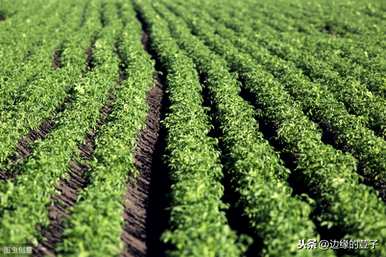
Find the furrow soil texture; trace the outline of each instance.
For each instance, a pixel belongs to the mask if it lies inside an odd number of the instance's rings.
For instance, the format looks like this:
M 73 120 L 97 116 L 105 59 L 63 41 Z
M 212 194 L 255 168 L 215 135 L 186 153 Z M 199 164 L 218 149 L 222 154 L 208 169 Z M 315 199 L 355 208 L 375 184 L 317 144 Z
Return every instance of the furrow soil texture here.
M 21 163 L 31 155 L 33 151 L 33 143 L 39 140 L 43 140 L 48 136 L 51 131 L 55 129 L 56 122 L 56 118 L 70 106 L 75 99 L 75 95 L 74 88 L 71 87 L 63 101 L 56 109 L 53 115 L 50 119 L 43 121 L 39 127 L 35 129 L 30 130 L 27 134 L 20 139 L 16 146 L 16 150 L 13 154 L 8 157 L 7 164 L 8 167 L 6 169 L 0 170 L 0 181 L 4 181 L 15 178 L 18 174 L 17 169 L 17 164 Z M 96 37 L 94 37 L 90 46 L 85 50 L 86 66 L 83 75 L 88 72 L 92 70 L 95 66 L 93 54 L 93 50 L 95 46 Z M 52 65 L 53 69 L 60 69 L 62 65 L 61 60 L 61 56 L 63 52 L 63 48 L 59 48 L 54 51 L 52 58 Z
M 92 71 L 96 66 L 94 55 L 95 44 L 98 37 L 95 33 L 92 39 L 90 46 L 86 49 L 85 54 L 86 61 L 85 64 L 84 73 L 86 73 Z
M 43 122 L 38 129 L 32 130 L 25 136 L 21 138 L 16 146 L 16 151 L 13 155 L 8 158 L 8 162 L 11 167 L 17 163 L 23 160 L 29 156 L 32 152 L 31 144 L 37 140 L 44 139 L 53 128 L 54 126 L 54 120 L 49 120 Z M 13 178 L 18 174 L 10 169 L 0 170 L 0 180 L 8 180 Z
M 61 48 L 59 48 L 55 50 L 52 57 L 52 65 L 53 69 L 58 69 L 62 67 L 61 56 L 63 52 L 63 49 Z
M 31 155 L 33 151 L 33 143 L 39 140 L 45 139 L 56 126 L 56 120 L 57 116 L 64 111 L 73 102 L 74 98 L 74 94 L 73 90 L 69 90 L 68 94 L 64 100 L 56 109 L 53 117 L 47 120 L 43 121 L 39 127 L 35 129 L 29 131 L 27 135 L 26 135 L 20 139 L 16 146 L 16 151 L 12 155 L 8 157 L 7 164 L 8 162 L 8 168 L 0 171 L 0 181 L 3 180 L 4 181 L 15 178 L 18 174 L 17 169 L 17 164 L 21 163 Z
M 145 127 L 139 135 L 135 155 L 135 165 L 140 175 L 133 181 L 129 182 L 127 191 L 124 198 L 124 229 L 121 237 L 124 243 L 124 249 L 120 257 L 141 257 L 152 256 L 152 253 L 161 254 L 155 250 L 159 247 L 158 237 L 160 233 L 160 195 L 156 195 L 161 189 L 161 177 L 164 172 L 160 157 L 163 151 L 162 131 L 160 123 L 162 118 L 162 106 L 164 95 L 164 87 L 161 72 L 156 71 L 154 80 L 155 82 L 147 97 L 147 101 L 149 109 Z M 143 31 L 141 41 L 145 50 L 154 57 L 151 52 L 149 46 L 149 37 L 147 33 Z
M 71 215 L 70 210 L 76 203 L 80 191 L 87 187 L 89 183 L 88 176 L 90 169 L 88 165 L 77 160 L 71 160 L 68 165 L 69 166 L 68 175 L 65 179 L 60 180 L 57 186 L 57 190 L 59 193 L 52 198 L 52 205 L 48 208 L 50 223 L 47 227 L 41 229 L 41 234 L 43 239 L 37 246 L 33 248 L 33 256 L 55 256 L 55 246 L 62 241 L 62 236 L 64 229 L 64 224 L 67 218 Z M 100 111 L 100 117 L 95 128 L 90 131 L 85 138 L 84 143 L 79 146 L 80 155 L 83 160 L 87 161 L 91 160 L 95 149 L 95 139 L 99 128 L 106 123 L 109 116 L 112 111 L 112 107 L 114 102 L 115 97 L 111 92 L 108 101 L 102 108 Z
M 203 0 L 49 0 L 0 0 L 0 238 L 0 256 L 161 257 L 291 257 L 295 256 L 310 257 L 386 257 L 386 133 L 384 106 L 386 94 L 386 9 L 383 0 L 332 1 L 304 0 L 259 1 Z
M 150 238 L 148 234 L 153 232 L 149 226 L 151 221 L 149 221 L 151 208 L 150 195 L 151 192 L 153 172 L 161 172 L 156 165 L 155 161 L 157 158 L 159 142 L 160 120 L 161 101 L 163 96 L 163 92 L 159 83 L 155 83 L 148 96 L 148 102 L 150 109 L 147 119 L 146 126 L 139 136 L 135 157 L 135 164 L 140 173 L 136 181 L 129 183 L 127 192 L 125 196 L 124 203 L 125 208 L 124 213 L 125 226 L 122 235 L 122 239 L 125 244 L 125 249 L 121 256 L 127 257 L 142 256 L 148 256 L 148 243 Z

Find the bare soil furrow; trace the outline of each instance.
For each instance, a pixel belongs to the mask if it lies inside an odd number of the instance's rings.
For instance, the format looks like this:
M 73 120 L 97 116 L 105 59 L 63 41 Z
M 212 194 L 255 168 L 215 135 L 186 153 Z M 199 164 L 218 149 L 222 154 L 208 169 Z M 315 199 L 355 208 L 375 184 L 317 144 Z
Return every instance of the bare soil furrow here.
M 212 125 L 212 127 L 208 134 L 209 136 L 218 140 L 218 150 L 221 155 L 220 158 L 223 169 L 223 173 L 224 175 L 221 182 L 224 188 L 224 193 L 222 199 L 223 202 L 229 205 L 229 207 L 226 211 L 226 216 L 228 223 L 232 230 L 236 232 L 240 236 L 247 236 L 253 239 L 253 243 L 251 243 L 245 253 L 245 257 L 251 257 L 262 251 L 262 242 L 261 238 L 257 237 L 250 227 L 248 220 L 241 207 L 237 204 L 240 198 L 239 194 L 235 192 L 233 183 L 231 182 L 231 178 L 229 174 L 230 165 L 227 151 L 223 141 L 223 133 L 221 129 L 221 123 L 218 117 L 219 110 L 217 108 L 207 84 L 207 74 L 203 74 L 198 71 L 200 78 L 200 83 L 203 88 L 202 92 L 203 100 L 203 105 L 208 111 L 208 116 Z
M 155 62 L 155 75 L 154 84 L 147 97 L 147 103 L 149 107 L 145 128 L 140 133 L 137 140 L 134 163 L 139 172 L 139 176 L 128 183 L 127 191 L 124 197 L 124 226 L 121 238 L 124 243 L 124 248 L 121 254 L 122 257 L 131 257 L 162 256 L 163 250 L 163 246 L 160 241 L 160 237 L 162 232 L 165 228 L 168 215 L 165 210 L 166 196 L 169 189 L 169 184 L 167 168 L 162 159 L 165 149 L 165 130 L 161 125 L 161 121 L 164 117 L 168 105 L 165 94 L 165 76 L 156 54 L 152 50 L 150 46 L 150 40 L 145 23 L 137 12 L 137 18 L 142 26 L 142 36 L 141 41 L 144 49 L 152 58 Z
M 70 90 L 63 102 L 56 108 L 55 113 L 52 118 L 44 121 L 41 124 L 38 128 L 30 130 L 27 134 L 20 139 L 16 146 L 15 152 L 10 156 L 7 159 L 8 168 L 4 170 L 0 170 L 0 181 L 3 180 L 3 181 L 15 178 L 19 173 L 17 167 L 17 165 L 21 163 L 31 155 L 33 150 L 32 146 L 36 141 L 45 139 L 49 134 L 56 126 L 56 120 L 57 116 L 61 113 L 73 102 L 74 98 L 73 92 Z
M 58 47 L 60 48 L 55 49 L 54 53 L 53 51 L 52 60 L 52 68 L 55 69 L 60 69 L 62 67 L 62 63 L 61 58 L 63 51 L 63 46 Z
M 108 101 L 102 108 L 100 111 L 100 117 L 95 128 L 90 131 L 85 138 L 83 143 L 79 147 L 80 156 L 82 160 L 73 159 L 68 163 L 69 169 L 66 178 L 60 180 L 56 187 L 58 193 L 52 197 L 52 204 L 48 209 L 50 224 L 46 227 L 40 227 L 42 239 L 37 246 L 33 248 L 33 256 L 55 256 L 55 247 L 57 243 L 61 242 L 64 229 L 64 224 L 66 220 L 70 215 L 71 208 L 76 204 L 80 191 L 87 187 L 89 183 L 89 177 L 90 167 L 86 163 L 91 160 L 95 149 L 95 139 L 98 131 L 102 125 L 106 123 L 108 117 L 112 111 L 112 106 L 116 97 L 111 93 Z
M 86 65 L 85 69 L 86 71 L 90 71 L 94 69 L 95 67 L 95 62 L 93 56 L 93 47 L 89 47 L 88 49 L 87 47 L 86 54 Z
M 161 103 L 164 94 L 159 82 L 155 84 L 148 94 L 147 101 L 150 109 L 147 117 L 146 126 L 140 133 L 135 154 L 135 165 L 140 173 L 136 179 L 128 184 L 128 189 L 124 199 L 124 219 L 125 223 L 123 232 L 121 237 L 125 246 L 121 256 L 126 257 L 132 257 L 149 256 L 150 239 L 149 237 L 151 226 L 150 213 L 152 208 L 150 199 L 151 191 L 151 187 L 158 186 L 152 181 L 153 173 L 158 173 L 162 172 L 156 164 L 156 159 L 160 156 L 159 137 L 160 133 Z
M 17 165 L 21 163 L 31 155 L 33 150 L 33 145 L 36 141 L 45 139 L 53 129 L 55 129 L 56 124 L 56 120 L 60 114 L 66 110 L 73 102 L 75 99 L 75 92 L 73 87 L 70 87 L 63 101 L 60 105 L 56 107 L 54 113 L 50 119 L 44 120 L 38 128 L 30 130 L 27 134 L 20 139 L 16 146 L 15 152 L 7 158 L 7 164 L 8 168 L 0 171 L 0 181 L 4 181 L 15 178 L 19 174 Z M 93 54 L 93 50 L 95 46 L 96 36 L 94 36 L 89 47 L 85 50 L 86 58 L 86 66 L 83 75 L 88 72 L 92 70 L 95 66 Z M 62 46 L 54 51 L 52 58 L 52 66 L 54 69 L 58 69 L 62 68 L 61 57 L 63 51 Z
M 110 114 L 112 113 L 116 97 L 116 93 L 123 81 L 122 73 L 125 73 L 123 64 L 125 61 L 122 57 L 119 52 L 115 52 L 120 60 L 120 69 L 116 85 L 111 89 L 106 103 L 100 109 L 100 115 L 95 127 L 88 132 L 82 144 L 78 147 L 80 159 L 74 158 L 68 162 L 68 169 L 66 177 L 60 180 L 56 187 L 58 193 L 52 197 L 52 203 L 48 210 L 50 222 L 48 226 L 40 228 L 41 238 L 40 242 L 33 249 L 33 256 L 56 256 L 55 246 L 63 240 L 62 236 L 65 228 L 65 223 L 71 214 L 71 208 L 76 204 L 80 192 L 88 186 L 90 182 L 89 179 L 90 167 L 88 163 L 92 158 L 96 147 L 95 142 L 98 132 L 104 124 L 108 123 Z M 96 36 L 91 40 L 91 45 L 86 51 L 86 68 L 85 72 L 92 70 L 95 66 L 93 54 L 93 50 L 95 46 Z

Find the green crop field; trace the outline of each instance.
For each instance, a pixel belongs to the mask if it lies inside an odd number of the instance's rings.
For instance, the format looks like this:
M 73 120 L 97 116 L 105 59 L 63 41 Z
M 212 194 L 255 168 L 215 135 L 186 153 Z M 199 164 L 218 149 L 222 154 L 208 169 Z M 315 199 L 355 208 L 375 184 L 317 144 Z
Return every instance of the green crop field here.
M 163 257 L 386 257 L 386 1 L 379 0 L 109 0 L 0 0 L 0 256 Z

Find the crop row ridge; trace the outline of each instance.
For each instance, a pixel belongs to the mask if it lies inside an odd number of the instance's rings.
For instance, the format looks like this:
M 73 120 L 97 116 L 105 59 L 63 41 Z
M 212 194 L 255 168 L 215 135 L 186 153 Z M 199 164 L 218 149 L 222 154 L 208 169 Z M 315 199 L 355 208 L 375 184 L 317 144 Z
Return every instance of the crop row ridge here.
M 109 122 L 109 117 L 112 112 L 116 97 L 116 92 L 126 77 L 121 75 L 125 66 L 123 57 L 115 48 L 115 53 L 120 60 L 119 67 L 119 74 L 116 85 L 109 90 L 106 103 L 102 106 L 99 112 L 99 118 L 96 123 L 96 126 L 88 131 L 82 143 L 78 146 L 79 153 L 79 157 L 73 157 L 68 164 L 68 170 L 66 176 L 59 181 L 56 186 L 57 194 L 53 196 L 51 200 L 52 204 L 48 208 L 49 225 L 45 227 L 41 226 L 39 228 L 41 236 L 37 246 L 33 247 L 33 256 L 56 256 L 56 246 L 63 241 L 63 233 L 66 227 L 66 222 L 71 215 L 71 209 L 77 203 L 80 192 L 86 188 L 90 183 L 90 174 L 91 170 L 89 163 L 93 158 L 96 146 L 95 141 L 99 131 L 105 124 Z M 96 36 L 94 36 L 91 42 L 91 46 L 86 50 L 87 56 L 87 67 L 90 68 L 89 61 L 95 66 L 93 60 L 93 52 L 92 50 L 95 46 Z M 83 75 L 90 70 L 87 68 Z
M 163 120 L 168 104 L 165 95 L 165 76 L 155 54 L 150 47 L 150 40 L 147 30 L 146 25 L 138 12 L 136 16 L 141 25 L 142 29 L 141 42 L 145 51 L 148 53 L 155 62 L 154 84 L 148 93 L 147 97 L 147 101 L 149 108 L 145 126 L 140 132 L 137 139 L 137 145 L 135 150 L 134 163 L 139 173 L 138 177 L 128 182 L 127 191 L 124 197 L 124 226 L 121 238 L 124 243 L 124 248 L 120 256 L 127 257 L 137 256 L 141 257 L 150 256 L 159 256 L 164 252 L 160 240 L 160 236 L 166 226 L 165 222 L 167 214 L 165 210 L 167 192 L 169 183 L 167 169 L 162 160 L 162 156 L 165 151 L 165 130 L 161 124 L 161 120 Z

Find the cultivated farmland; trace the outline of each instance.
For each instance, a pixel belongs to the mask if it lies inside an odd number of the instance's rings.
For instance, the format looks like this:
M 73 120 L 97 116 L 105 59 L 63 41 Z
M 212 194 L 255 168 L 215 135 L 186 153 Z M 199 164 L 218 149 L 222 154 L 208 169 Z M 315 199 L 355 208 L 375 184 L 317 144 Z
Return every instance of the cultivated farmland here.
M 279 0 L 275 1 L 187 0 L 0 0 L 0 256 L 161 257 L 349 257 L 386 257 L 386 3 L 380 0 Z

